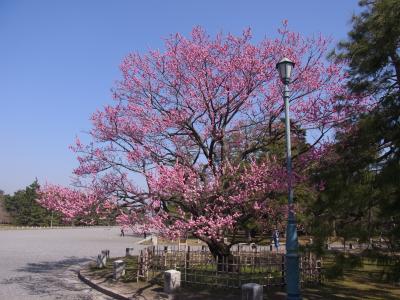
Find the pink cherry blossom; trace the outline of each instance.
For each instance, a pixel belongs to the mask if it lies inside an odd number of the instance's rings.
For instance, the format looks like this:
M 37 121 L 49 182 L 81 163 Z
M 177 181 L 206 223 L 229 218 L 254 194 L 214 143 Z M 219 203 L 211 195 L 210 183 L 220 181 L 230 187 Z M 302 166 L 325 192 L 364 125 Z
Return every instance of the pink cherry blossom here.
M 234 234 L 252 220 L 267 230 L 287 213 L 287 206 L 276 200 L 288 190 L 284 156 L 284 136 L 282 88 L 275 65 L 284 56 L 296 62 L 292 77 L 290 104 L 292 124 L 298 128 L 320 132 L 308 149 L 294 158 L 293 184 L 307 180 L 306 166 L 316 162 L 326 149 L 324 135 L 353 116 L 366 111 L 371 105 L 370 99 L 352 95 L 347 90 L 345 64 L 326 61 L 330 41 L 321 36 L 305 37 L 290 31 L 285 24 L 279 31 L 280 37 L 275 39 L 266 38 L 258 43 L 252 43 L 250 30 L 245 30 L 241 36 L 219 34 L 213 39 L 200 27 L 194 28 L 189 39 L 177 33 L 166 39 L 164 51 L 151 51 L 146 54 L 131 53 L 121 63 L 122 78 L 113 89 L 114 103 L 94 113 L 92 117 L 91 143 L 85 145 L 78 139 L 72 149 L 77 153 L 79 165 L 74 172 L 82 189 L 78 191 L 50 185 L 42 189 L 40 203 L 44 206 L 61 212 L 69 218 L 82 214 L 96 206 L 112 203 L 120 208 L 119 223 L 138 232 L 157 230 L 160 234 L 174 238 L 191 234 L 211 244 L 220 242 L 227 233 Z M 135 183 L 134 176 L 141 176 L 147 185 L 140 187 Z M 300 133 L 293 132 L 294 148 L 301 140 Z

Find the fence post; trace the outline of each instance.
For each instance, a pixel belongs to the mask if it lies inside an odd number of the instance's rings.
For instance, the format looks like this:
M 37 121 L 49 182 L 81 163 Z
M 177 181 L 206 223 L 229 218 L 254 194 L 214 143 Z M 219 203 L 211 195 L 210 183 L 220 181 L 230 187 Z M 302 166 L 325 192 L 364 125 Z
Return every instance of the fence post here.
M 144 263 L 143 265 L 144 259 L 143 254 L 143 250 L 141 250 L 140 253 L 140 257 L 139 270 L 140 270 L 139 274 L 142 278 L 144 275 L 144 269 L 143 267 Z
M 306 257 L 307 256 L 299 255 L 299 270 L 300 276 L 299 274 L 300 280 L 300 284 L 301 286 L 304 282 L 304 279 L 307 280 L 307 270 L 304 270 L 303 265 L 303 263 L 305 263 L 307 268 L 307 264 Z
M 102 253 L 98 255 L 96 263 L 97 263 L 97 268 L 104 268 L 106 265 L 107 260 L 107 256 L 103 253 Z
M 237 258 L 237 265 L 238 281 L 238 286 L 241 286 L 241 276 L 240 272 L 241 266 L 241 256 L 239 251 L 239 254 Z
M 188 246 L 187 249 L 185 257 L 185 265 L 184 263 L 185 271 L 185 283 L 187 280 L 187 273 L 188 269 L 190 266 L 190 246 Z
M 190 263 L 190 246 L 188 246 L 187 249 L 186 257 L 187 259 L 187 267 L 189 267 Z
M 281 277 L 282 275 L 281 281 L 281 285 L 284 286 L 285 284 L 285 256 L 283 255 L 281 255 Z
M 125 271 L 126 265 L 124 261 L 121 260 L 117 260 L 113 262 L 113 278 L 114 280 L 118 280 L 121 277 L 125 275 Z
M 146 281 L 148 280 L 148 253 L 147 249 L 144 250 L 143 265 L 143 275 Z
M 138 265 L 137 272 L 137 282 L 139 282 L 140 270 L 140 254 L 137 258 L 137 267 Z
M 219 261 L 219 256 L 216 256 L 216 271 L 215 282 L 215 286 L 217 286 L 218 281 L 218 277 Z
M 321 260 L 317 260 L 316 263 L 316 269 L 318 278 L 317 280 L 319 284 L 322 282 L 322 275 L 321 270 L 322 264 Z
M 133 256 L 134 250 L 134 248 L 130 247 L 131 248 L 126 248 L 126 252 L 125 256 Z
M 110 250 L 106 249 L 107 250 L 102 250 L 101 253 L 105 255 L 107 258 L 107 260 L 110 256 Z

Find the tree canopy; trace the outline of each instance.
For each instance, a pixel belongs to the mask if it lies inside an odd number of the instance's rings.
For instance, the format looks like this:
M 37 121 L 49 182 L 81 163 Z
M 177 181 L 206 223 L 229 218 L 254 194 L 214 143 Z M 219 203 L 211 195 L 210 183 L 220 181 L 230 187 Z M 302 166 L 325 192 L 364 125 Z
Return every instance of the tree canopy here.
M 282 57 L 289 57 L 296 64 L 291 85 L 292 91 L 290 101 L 292 109 L 294 152 L 294 183 L 305 180 L 307 167 L 321 157 L 325 150 L 323 139 L 326 132 L 368 109 L 369 99 L 359 95 L 355 96 L 348 93 L 343 62 L 330 62 L 325 59 L 330 41 L 320 36 L 308 37 L 289 31 L 285 25 L 279 30 L 280 38 L 262 40 L 257 44 L 252 44 L 250 29 L 239 36 L 219 34 L 213 39 L 202 28 L 194 28 L 190 39 L 177 34 L 167 38 L 164 51 L 152 51 L 143 55 L 134 53 L 127 56 L 121 66 L 122 78 L 113 91 L 115 103 L 98 111 L 92 116 L 93 128 L 90 133 L 92 142 L 84 146 L 78 138 L 73 149 L 77 152 L 80 165 L 75 171 L 77 182 L 84 190 L 76 190 L 50 185 L 41 190 L 41 204 L 60 211 L 70 217 L 95 209 L 99 213 L 107 213 L 107 209 L 116 205 L 122 209 L 118 221 L 137 230 L 157 230 L 160 234 L 175 238 L 190 234 L 206 242 L 215 256 L 226 254 L 232 244 L 241 241 L 237 232 L 256 220 L 264 230 L 269 229 L 287 213 L 287 206 L 279 201 L 279 196 L 287 191 L 287 179 L 282 148 L 284 134 L 282 88 L 275 66 Z M 313 146 L 304 142 L 305 130 L 312 130 L 316 135 Z M 147 185 L 141 188 L 135 182 L 133 174 L 140 174 Z M 233 237 L 229 245 L 222 242 L 226 233 Z

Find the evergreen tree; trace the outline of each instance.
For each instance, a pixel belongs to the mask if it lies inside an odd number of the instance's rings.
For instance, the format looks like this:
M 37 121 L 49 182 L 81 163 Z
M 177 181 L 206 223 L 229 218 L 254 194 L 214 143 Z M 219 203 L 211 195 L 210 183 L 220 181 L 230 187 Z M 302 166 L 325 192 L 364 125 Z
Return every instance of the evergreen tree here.
M 379 204 L 380 212 L 380 223 L 381 229 L 392 246 L 399 249 L 400 228 L 400 107 L 400 0 L 377 0 L 375 1 L 359 1 L 365 9 L 359 16 L 353 17 L 353 28 L 349 34 L 349 40 L 339 45 L 340 52 L 338 57 L 348 59 L 350 63 L 351 88 L 356 93 L 367 93 L 372 97 L 378 98 L 380 102 L 373 112 L 358 124 L 358 133 L 354 139 L 356 144 L 376 152 L 375 158 L 372 162 L 366 161 L 365 163 L 372 163 L 377 172 L 375 184 L 379 186 L 380 194 Z
M 16 192 L 13 196 L 9 195 L 4 195 L 4 200 L 5 206 L 8 212 L 12 215 L 15 225 L 30 226 L 44 226 L 57 225 L 61 224 L 61 219 L 59 215 L 46 210 L 38 204 L 36 200 L 37 196 L 36 192 L 39 186 L 38 182 L 34 181 L 31 185 L 27 186 L 25 190 L 21 190 Z
M 326 187 L 311 209 L 316 216 L 316 231 L 322 236 L 331 234 L 335 228 L 342 237 L 360 237 L 366 239 L 372 235 L 379 234 L 385 239 L 389 250 L 397 253 L 400 249 L 400 131 L 400 0 L 378 0 L 374 1 L 360 1 L 360 5 L 364 8 L 360 15 L 352 17 L 353 28 L 348 35 L 348 40 L 339 44 L 337 53 L 332 54 L 338 59 L 346 59 L 349 63 L 350 87 L 354 94 L 362 94 L 378 99 L 378 105 L 368 114 L 357 120 L 352 120 L 353 124 L 348 124 L 352 129 L 344 133 L 337 134 L 334 155 L 325 161 L 325 165 L 317 173 L 318 180 L 324 181 Z M 393 280 L 400 277 L 400 261 L 396 255 L 390 255 L 395 261 L 392 270 Z

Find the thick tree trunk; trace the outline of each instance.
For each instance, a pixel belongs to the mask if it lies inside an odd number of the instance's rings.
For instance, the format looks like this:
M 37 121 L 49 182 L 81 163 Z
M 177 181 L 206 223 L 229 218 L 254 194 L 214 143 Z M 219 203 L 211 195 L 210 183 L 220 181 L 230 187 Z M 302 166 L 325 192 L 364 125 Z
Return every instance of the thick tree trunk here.
M 233 260 L 233 256 L 230 250 L 231 246 L 226 244 L 222 242 L 212 241 L 208 241 L 210 242 L 207 242 L 209 249 L 217 263 L 217 270 L 220 272 L 232 272 L 234 271 Z
M 207 241 L 207 245 L 208 245 L 210 251 L 214 257 L 214 258 L 226 256 L 230 255 L 230 246 L 222 242 L 212 241 Z

